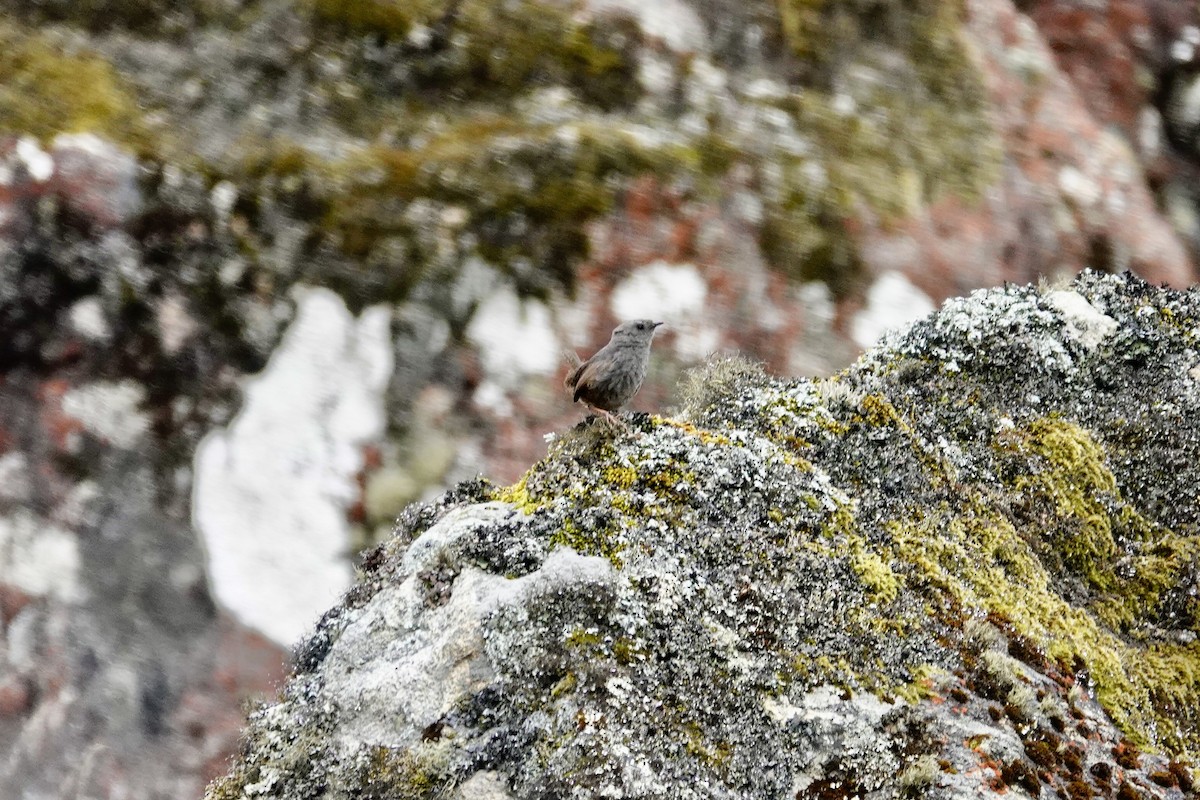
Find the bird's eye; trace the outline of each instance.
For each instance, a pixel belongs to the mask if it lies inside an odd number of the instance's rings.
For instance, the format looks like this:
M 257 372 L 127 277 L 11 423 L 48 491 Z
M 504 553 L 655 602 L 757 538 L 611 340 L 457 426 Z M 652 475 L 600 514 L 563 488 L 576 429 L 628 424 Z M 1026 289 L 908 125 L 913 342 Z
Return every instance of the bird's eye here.
M 637 327 L 638 330 L 643 330 L 646 328 L 645 327 L 644 323 L 638 323 L 636 327 Z

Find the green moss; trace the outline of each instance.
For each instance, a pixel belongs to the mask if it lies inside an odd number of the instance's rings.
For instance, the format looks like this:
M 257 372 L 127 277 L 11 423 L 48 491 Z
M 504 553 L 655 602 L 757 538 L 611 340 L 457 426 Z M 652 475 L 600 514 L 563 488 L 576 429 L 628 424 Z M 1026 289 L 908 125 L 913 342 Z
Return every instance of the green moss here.
M 411 31 L 414 20 L 430 14 L 435 7 L 445 5 L 411 0 L 311 0 L 311 12 L 316 25 L 333 30 L 344 35 L 374 35 L 389 39 L 401 39 Z
M 1050 587 L 1056 584 L 1031 545 L 1020 536 L 1011 522 L 979 498 L 974 498 L 958 509 L 947 506 L 887 524 L 899 561 L 903 562 L 910 587 L 929 586 L 936 595 L 948 594 L 956 611 L 975 609 L 1011 622 L 1015 630 L 1069 671 L 1072 664 L 1083 663 L 1096 686 L 1097 698 L 1115 721 L 1137 744 L 1193 753 L 1199 749 L 1195 709 L 1200 707 L 1200 645 L 1160 644 L 1143 647 L 1120 637 L 1093 612 L 1071 604 Z
M 366 800 L 429 800 L 442 796 L 444 788 L 450 778 L 448 748 L 443 742 L 431 744 L 422 743 L 410 748 L 372 747 L 358 775 L 358 785 L 352 788 L 349 795 Z
M 578 684 L 578 679 L 574 672 L 569 672 L 553 686 L 550 693 L 552 698 L 557 698 L 570 693 L 574 691 Z
M 32 136 L 45 140 L 59 133 L 90 131 L 120 141 L 130 139 L 136 132 L 138 111 L 136 102 L 111 64 L 99 56 L 83 52 L 69 52 L 48 35 L 0 21 L 0 131 Z
M 907 431 L 908 427 L 899 413 L 887 398 L 879 394 L 871 394 L 864 397 L 860 404 L 862 415 L 862 421 L 873 427 L 896 427 Z
M 853 232 L 865 206 L 885 220 L 911 216 L 923 205 L 951 195 L 971 203 L 998 174 L 1000 149 L 987 118 L 985 93 L 978 68 L 970 58 L 961 38 L 961 4 L 955 0 L 844 2 L 829 0 L 778 0 L 776 7 L 781 32 L 807 90 L 794 95 L 787 106 L 801 131 L 811 138 L 816 152 L 785 166 L 783 189 L 768 204 L 760 242 L 771 265 L 795 278 L 827 282 L 836 297 L 850 296 L 860 289 L 864 270 Z M 875 80 L 857 80 L 850 93 L 863 112 L 844 112 L 835 98 L 849 68 L 857 63 L 878 74 Z M 892 59 L 885 63 L 880 55 L 891 51 Z M 814 169 L 824 179 L 813 183 Z
M 938 696 L 934 689 L 936 678 L 945 672 L 929 665 L 920 665 L 914 671 L 912 680 L 906 684 L 896 688 L 894 694 L 911 704 L 915 704 L 923 700 Z
M 889 603 L 895 600 L 902 585 L 900 580 L 892 570 L 890 565 L 878 554 L 860 545 L 854 548 L 850 558 L 850 564 L 855 573 L 876 599 L 883 603 Z
M 625 544 L 620 540 L 618 531 L 612 527 L 600 529 L 594 526 L 582 528 L 570 520 L 565 520 L 558 530 L 550 537 L 551 545 L 570 547 L 580 554 L 603 557 L 619 569 L 624 565 L 620 554 L 625 548 Z
M 622 636 L 615 641 L 612 648 L 614 656 L 618 662 L 623 665 L 630 665 L 638 661 L 646 660 L 647 654 L 645 648 L 640 645 L 632 639 Z
M 684 732 L 688 738 L 685 746 L 686 752 L 711 768 L 718 770 L 724 769 L 732 757 L 733 753 L 732 745 L 725 741 L 712 741 L 706 738 L 703 728 L 694 722 L 684 726 Z
M 1179 582 L 1180 574 L 1200 551 L 1196 537 L 1179 536 L 1148 521 L 1123 499 L 1102 449 L 1085 430 L 1061 418 L 1039 419 L 998 439 L 999 451 L 1035 461 L 1035 469 L 1012 477 L 1012 485 L 1036 508 L 1049 508 L 1053 513 L 1034 518 L 1039 555 L 1051 565 L 1061 562 L 1063 568 L 1083 578 L 1097 594 L 1090 608 L 1111 628 L 1126 629 L 1155 612 L 1163 593 Z
M 595 647 L 601 643 L 602 639 L 597 630 L 593 628 L 585 628 L 581 626 L 576 626 L 568 635 L 565 641 L 565 645 L 572 648 L 591 647 Z
M 117 28 L 122 28 L 145 34 L 156 33 L 181 34 L 207 24 L 229 20 L 234 14 L 230 4 L 219 0 L 189 0 L 183 3 L 172 0 L 40 0 L 32 3 L 21 0 L 0 0 L 0 9 L 6 9 L 30 24 L 67 23 L 94 32 L 102 32 Z
M 407 78 L 387 94 L 401 94 L 423 107 L 455 103 L 496 102 L 519 97 L 540 86 L 562 85 L 571 89 L 582 101 L 605 110 L 629 107 L 642 95 L 637 75 L 636 49 L 643 35 L 632 17 L 610 14 L 597 21 L 580 22 L 566 6 L 534 0 L 465 0 L 452 6 L 444 2 L 385 0 L 310 0 L 313 19 L 320 37 L 371 37 L 381 43 L 404 43 L 394 54 Z M 411 36 L 420 28 L 422 37 Z
M 1024 433 L 1023 440 L 1026 449 L 1042 459 L 1046 468 L 1016 478 L 1014 489 L 1047 496 L 1061 521 L 1070 521 L 1075 524 L 1053 526 L 1048 529 L 1058 534 L 1052 538 L 1052 545 L 1062 556 L 1068 567 L 1080 574 L 1097 589 L 1111 589 L 1115 580 L 1111 565 L 1117 549 L 1113 538 L 1111 520 L 1104 501 L 1116 498 L 1116 480 L 1104 464 L 1104 452 L 1082 429 L 1063 420 L 1043 419 L 1032 423 Z
M 635 136 L 613 126 L 586 123 L 546 126 L 503 115 L 481 113 L 464 116 L 430 134 L 412 136 L 413 147 L 369 147 L 335 162 L 278 143 L 253 154 L 227 176 L 250 197 L 268 197 L 316 223 L 310 248 L 336 250 L 348 260 L 338 269 L 308 278 L 337 290 L 352 304 L 402 298 L 432 270 L 454 269 L 470 256 L 480 257 L 511 277 L 521 293 L 537 296 L 573 286 L 575 265 L 589 252 L 585 224 L 610 210 L 621 187 L 638 174 L 670 175 L 692 168 L 689 154 L 674 147 L 643 145 Z
M 802 189 L 792 188 L 782 201 L 768 205 L 759 234 L 759 245 L 769 265 L 798 282 L 818 281 L 828 285 L 835 298 L 848 298 L 861 288 L 865 267 L 850 232 L 853 217 L 851 208 L 840 209 L 820 197 L 814 198 Z

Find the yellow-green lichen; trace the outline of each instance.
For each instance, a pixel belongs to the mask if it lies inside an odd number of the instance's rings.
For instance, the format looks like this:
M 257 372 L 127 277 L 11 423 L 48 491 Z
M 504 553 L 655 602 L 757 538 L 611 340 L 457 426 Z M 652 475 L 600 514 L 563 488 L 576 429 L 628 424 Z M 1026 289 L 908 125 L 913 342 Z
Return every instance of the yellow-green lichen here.
M 864 205 L 888 219 L 910 216 L 923 206 L 951 195 L 972 203 L 998 174 L 1000 148 L 987 116 L 982 78 L 962 39 L 961 4 L 954 0 L 883 1 L 863 4 L 816 0 L 776 0 L 781 35 L 797 62 L 807 90 L 793 95 L 787 108 L 816 147 L 813 155 L 783 164 L 784 190 L 767 205 L 761 243 L 771 265 L 800 279 L 825 281 L 839 298 L 858 290 L 863 269 L 853 233 Z M 847 101 L 871 113 L 847 111 Z M 846 73 L 860 67 L 853 83 L 845 79 Z M 892 58 L 885 66 L 881 54 L 891 52 Z M 812 181 L 814 167 L 823 179 Z
M 1097 594 L 1090 608 L 1107 626 L 1123 630 L 1155 611 L 1163 593 L 1178 582 L 1181 572 L 1200 552 L 1198 537 L 1179 536 L 1148 521 L 1123 499 L 1102 448 L 1081 427 L 1060 418 L 1043 418 L 997 438 L 998 450 L 1034 460 L 1034 470 L 1014 477 L 1013 486 L 1032 506 L 1050 511 L 1034 520 L 1042 558 L 1049 563 L 1061 562 L 1065 569 L 1082 577 Z M 1128 552 L 1122 554 L 1118 538 Z
M 938 696 L 935 687 L 938 678 L 945 675 L 945 671 L 929 665 L 919 665 L 913 672 L 912 679 L 906 684 L 896 687 L 894 694 L 911 704 L 915 704 L 923 700 Z
M 851 568 L 874 597 L 883 604 L 895 600 L 902 585 L 901 581 L 892 570 L 890 564 L 877 553 L 860 545 L 852 550 L 850 561 Z
M 526 485 L 527 477 L 524 477 L 514 485 L 499 488 L 492 493 L 492 500 L 508 503 L 524 513 L 530 514 L 537 510 L 541 504 L 535 501 L 530 495 Z
M 364 765 L 358 774 L 359 784 L 353 788 L 352 796 L 369 800 L 429 800 L 440 796 L 449 778 L 450 746 L 445 740 L 432 743 L 421 743 L 410 748 L 395 748 L 379 745 L 371 748 Z
M 578 679 L 573 671 L 568 671 L 566 675 L 553 686 L 550 694 L 552 698 L 557 698 L 569 694 L 574 691 L 578 684 Z
M 1011 522 L 978 497 L 955 509 L 947 505 L 893 521 L 887 527 L 911 587 L 928 586 L 937 594 L 948 594 L 958 612 L 973 610 L 1002 618 L 1068 671 L 1074 664 L 1083 663 L 1095 684 L 1097 698 L 1121 728 L 1140 746 L 1164 747 L 1179 752 L 1198 753 L 1196 708 L 1200 708 L 1200 649 L 1197 645 L 1157 644 L 1145 648 L 1121 638 L 1091 611 L 1071 604 L 1053 589 L 1054 581 L 1032 547 L 1018 533 Z
M 139 112 L 133 95 L 111 64 L 100 56 L 68 46 L 49 35 L 5 22 L 0 22 L 0 131 L 48 139 L 59 133 L 94 132 L 123 142 L 135 136 Z
M 613 466 L 606 467 L 603 474 L 606 482 L 618 489 L 628 489 L 634 485 L 638 479 L 638 474 L 636 470 L 631 467 Z
M 618 530 L 612 526 L 602 529 L 593 526 L 585 528 L 578 526 L 572 520 L 566 519 L 550 538 L 551 545 L 570 547 L 580 554 L 603 557 L 619 569 L 624 565 L 620 554 L 627 546 L 620 538 Z
M 864 397 L 861 401 L 862 420 L 868 425 L 875 427 L 886 427 L 891 426 L 907 430 L 908 427 L 899 413 L 887 398 L 879 394 L 871 394 Z

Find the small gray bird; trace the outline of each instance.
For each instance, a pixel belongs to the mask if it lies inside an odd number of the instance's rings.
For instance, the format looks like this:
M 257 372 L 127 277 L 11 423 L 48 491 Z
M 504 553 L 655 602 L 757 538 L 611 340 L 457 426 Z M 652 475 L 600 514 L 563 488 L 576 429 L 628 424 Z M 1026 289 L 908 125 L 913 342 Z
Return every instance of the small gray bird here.
M 614 329 L 609 343 L 587 360 L 579 364 L 565 379 L 564 385 L 573 391 L 574 402 L 582 401 L 593 411 L 614 423 L 621 424 L 612 413 L 629 401 L 640 388 L 646 373 L 651 343 L 656 329 L 665 323 L 643 319 L 624 322 Z

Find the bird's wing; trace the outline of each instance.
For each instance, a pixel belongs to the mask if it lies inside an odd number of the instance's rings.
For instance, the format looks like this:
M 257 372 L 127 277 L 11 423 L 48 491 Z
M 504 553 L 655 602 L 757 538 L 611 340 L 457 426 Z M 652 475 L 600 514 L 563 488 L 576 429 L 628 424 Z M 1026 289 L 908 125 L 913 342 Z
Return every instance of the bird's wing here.
M 568 374 L 564 380 L 564 387 L 573 389 L 576 388 L 583 373 L 587 367 L 587 362 L 580 364 Z
M 613 372 L 616 362 L 612 356 L 612 352 L 604 348 L 582 364 L 575 375 L 574 390 L 574 401 L 578 401 L 584 392 L 597 381 L 605 381 L 609 379 Z
M 595 376 L 597 371 L 596 362 L 590 360 L 580 366 L 575 372 L 573 376 L 574 380 L 570 385 L 574 388 L 573 401 L 577 402 L 586 389 L 591 379 Z

